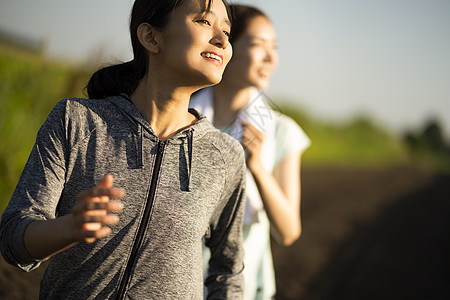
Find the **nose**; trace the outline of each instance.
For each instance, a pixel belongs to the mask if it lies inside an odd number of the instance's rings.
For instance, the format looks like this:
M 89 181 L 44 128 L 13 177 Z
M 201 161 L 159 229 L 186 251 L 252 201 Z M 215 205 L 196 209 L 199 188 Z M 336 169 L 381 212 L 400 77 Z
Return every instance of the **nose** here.
M 229 43 L 229 39 L 227 35 L 221 30 L 220 29 L 216 29 L 214 32 L 214 34 L 210 42 L 214 45 L 220 48 L 225 49 L 228 47 Z
M 266 53 L 264 59 L 267 62 L 274 63 L 272 64 L 277 64 L 278 62 L 278 53 L 276 48 L 274 47 L 267 47 L 266 49 Z

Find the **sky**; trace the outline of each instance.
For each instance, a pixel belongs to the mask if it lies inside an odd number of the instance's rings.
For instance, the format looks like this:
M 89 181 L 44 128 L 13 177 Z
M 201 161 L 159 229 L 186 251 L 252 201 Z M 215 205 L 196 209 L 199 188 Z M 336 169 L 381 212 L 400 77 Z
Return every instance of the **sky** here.
M 450 141 L 450 0 L 250 0 L 232 1 L 260 7 L 270 17 L 278 33 L 280 64 L 266 93 L 275 103 L 286 101 L 296 104 L 314 117 L 327 122 L 344 122 L 361 115 L 368 116 L 377 124 L 395 133 L 401 134 L 404 130 L 420 130 L 430 118 L 437 119 L 443 127 L 446 138 Z M 49 55 L 70 60 L 112 62 L 132 59 L 128 28 L 128 19 L 133 0 L 0 0 L 0 30 L 35 39 L 45 39 L 46 51 Z

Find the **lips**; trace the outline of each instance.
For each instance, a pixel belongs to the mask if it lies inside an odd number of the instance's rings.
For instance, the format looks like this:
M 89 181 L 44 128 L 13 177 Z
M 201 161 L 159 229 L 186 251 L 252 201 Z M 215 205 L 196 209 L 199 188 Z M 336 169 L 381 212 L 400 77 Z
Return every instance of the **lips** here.
M 258 72 L 259 76 L 263 78 L 269 78 L 271 77 L 271 73 L 267 72 Z
M 214 60 L 221 64 L 223 63 L 223 56 L 213 52 L 205 52 L 201 53 L 201 56 L 206 58 L 209 59 Z
M 269 68 L 265 67 L 267 68 L 262 68 L 258 70 L 259 77 L 260 76 L 264 78 L 270 78 L 273 72 L 273 69 L 271 68 Z

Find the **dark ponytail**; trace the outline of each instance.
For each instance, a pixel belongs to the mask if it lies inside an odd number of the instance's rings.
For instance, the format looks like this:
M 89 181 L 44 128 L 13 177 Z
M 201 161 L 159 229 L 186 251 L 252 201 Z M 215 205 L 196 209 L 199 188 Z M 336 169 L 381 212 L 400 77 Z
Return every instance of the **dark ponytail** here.
M 146 74 L 148 67 L 148 55 L 145 48 L 140 43 L 137 36 L 137 30 L 140 24 L 147 23 L 159 29 L 163 28 L 168 22 L 172 11 L 177 7 L 182 4 L 184 0 L 136 0 L 133 6 L 130 19 L 130 33 L 134 59 L 131 61 L 115 65 L 105 67 L 95 72 L 90 79 L 86 87 L 89 99 L 98 99 L 125 93 L 129 95 L 133 93 L 137 87 L 140 81 Z M 208 0 L 207 9 L 209 9 L 212 0 Z M 223 0 L 228 12 L 228 4 Z
M 105 67 L 95 72 L 90 79 L 86 88 L 88 95 L 90 99 L 99 99 L 114 95 L 118 95 L 122 93 L 131 94 L 136 88 L 140 80 L 144 76 L 145 70 L 145 65 L 142 65 L 141 72 L 138 71 L 135 65 L 135 61 L 133 60 L 128 62 L 120 64 Z

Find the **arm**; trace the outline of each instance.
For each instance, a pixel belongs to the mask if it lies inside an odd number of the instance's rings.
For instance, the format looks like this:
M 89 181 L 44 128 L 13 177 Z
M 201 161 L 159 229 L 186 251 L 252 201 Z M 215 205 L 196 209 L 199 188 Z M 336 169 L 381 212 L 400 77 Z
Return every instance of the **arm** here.
M 81 241 L 91 243 L 108 235 L 112 231 L 109 227 L 103 225 L 115 225 L 118 221 L 118 217 L 108 212 L 122 211 L 123 205 L 120 201 L 110 201 L 109 197 L 120 198 L 124 196 L 123 190 L 113 187 L 113 177 L 107 174 L 100 183 L 95 187 L 79 194 L 77 198 L 77 202 L 73 209 L 71 214 L 54 219 L 33 221 L 27 227 L 24 234 L 24 243 L 27 250 L 31 256 L 37 259 L 45 259 L 58 253 L 68 248 Z
M 272 234 L 279 243 L 288 246 L 298 239 L 301 234 L 300 201 L 300 152 L 296 151 L 292 152 L 276 165 L 273 174 L 267 171 L 262 164 L 260 156 L 262 143 L 265 135 L 250 124 L 244 123 L 244 127 L 242 143 L 247 151 L 247 165 L 254 178 L 263 202 L 265 210 L 272 226 Z
M 65 216 L 57 217 L 61 194 L 64 188 L 66 173 L 66 159 L 70 154 L 70 144 L 67 140 L 65 117 L 66 101 L 61 101 L 54 108 L 39 131 L 33 148 L 9 203 L 2 216 L 0 227 L 0 250 L 7 262 L 20 268 L 25 271 L 30 271 L 38 267 L 42 259 L 46 258 L 64 249 L 85 238 L 89 234 L 100 237 L 107 232 L 107 228 L 102 229 L 97 233 L 84 232 L 80 229 L 89 221 L 86 215 L 99 213 L 104 215 L 106 209 L 113 211 L 117 209 L 117 205 L 102 204 L 105 210 L 98 210 L 90 213 L 96 204 L 89 203 L 107 199 L 102 199 L 101 188 L 105 189 L 105 195 L 120 196 L 122 192 L 115 190 L 109 190 L 112 183 L 112 178 L 106 179 L 100 185 L 89 191 L 79 194 L 73 213 Z M 97 219 L 104 224 L 112 224 L 111 216 Z

